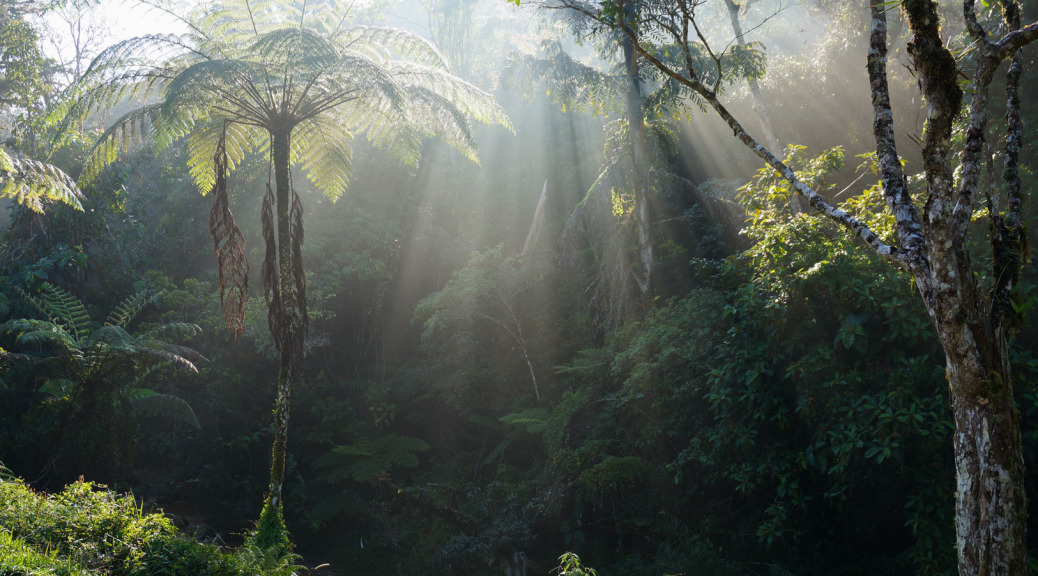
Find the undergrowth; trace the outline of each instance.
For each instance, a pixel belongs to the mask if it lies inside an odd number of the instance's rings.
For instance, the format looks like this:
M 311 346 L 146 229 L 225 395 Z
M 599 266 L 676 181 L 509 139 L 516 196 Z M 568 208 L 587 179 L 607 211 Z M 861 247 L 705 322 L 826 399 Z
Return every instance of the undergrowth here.
M 0 478 L 0 576 L 44 575 L 67 576 L 98 574 L 113 576 L 287 576 L 306 571 L 293 563 L 299 558 L 278 549 L 262 550 L 253 546 L 230 550 L 183 537 L 165 515 L 143 512 L 132 496 L 120 495 L 88 482 L 73 483 L 57 494 L 36 493 L 18 479 Z

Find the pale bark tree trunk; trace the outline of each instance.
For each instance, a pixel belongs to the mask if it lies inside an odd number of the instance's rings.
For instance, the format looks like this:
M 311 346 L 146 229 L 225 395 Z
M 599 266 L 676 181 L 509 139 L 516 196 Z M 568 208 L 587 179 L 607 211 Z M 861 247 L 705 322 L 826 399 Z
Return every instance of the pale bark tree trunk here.
M 652 227 L 648 197 L 648 169 L 646 155 L 646 141 L 642 95 L 642 83 L 639 74 L 639 55 L 634 46 L 636 39 L 624 36 L 622 44 L 628 88 L 626 99 L 626 109 L 629 127 L 633 161 L 633 179 L 638 258 L 641 270 L 633 275 L 643 298 L 651 298 L 653 267 Z M 637 11 L 637 3 L 633 2 L 625 8 L 628 18 L 633 18 Z
M 757 79 L 752 77 L 747 79 L 747 82 L 753 102 L 753 109 L 759 118 L 764 139 L 769 149 L 777 153 L 781 152 L 781 146 L 774 132 L 769 113 Z M 733 0 L 725 0 L 732 29 L 735 36 L 735 41 L 738 46 L 745 47 L 747 43 L 742 28 L 740 18 L 740 11 L 743 5 L 738 4 Z
M 535 209 L 534 215 L 520 257 L 521 260 L 524 264 L 536 248 L 542 231 L 545 217 L 545 210 L 547 194 L 547 186 L 548 180 L 546 179 L 543 186 L 542 191 Z
M 753 103 L 753 109 L 759 119 L 764 140 L 768 148 L 777 154 L 782 154 L 782 148 L 775 134 L 768 111 L 759 83 L 755 77 L 749 77 L 747 82 Z M 747 43 L 741 26 L 740 13 L 743 5 L 738 4 L 733 0 L 725 0 L 736 44 L 741 47 L 746 47 Z M 790 208 L 795 215 L 803 212 L 798 195 L 793 195 L 789 201 Z

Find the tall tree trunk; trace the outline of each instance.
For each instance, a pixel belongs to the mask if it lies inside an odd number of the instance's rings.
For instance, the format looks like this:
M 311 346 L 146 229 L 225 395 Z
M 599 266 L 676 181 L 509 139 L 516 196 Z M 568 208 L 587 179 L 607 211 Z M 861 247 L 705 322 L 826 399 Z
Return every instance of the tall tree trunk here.
M 954 447 L 957 480 L 955 521 L 960 575 L 1028 575 L 1026 536 L 1026 498 L 1024 490 L 1024 467 L 1019 429 L 1019 416 L 1013 395 L 1011 374 L 1002 366 L 1007 364 L 1004 347 L 999 346 L 998 358 L 983 358 L 977 345 L 963 350 L 948 350 L 947 369 L 955 424 Z M 967 333 L 963 326 L 947 327 L 941 332 L 956 330 Z
M 628 85 L 626 104 L 633 160 L 633 182 L 635 202 L 637 241 L 637 248 L 641 272 L 634 275 L 642 295 L 646 299 L 651 298 L 653 267 L 653 252 L 648 194 L 648 169 L 646 155 L 646 140 L 639 68 L 639 57 L 634 47 L 634 40 L 625 34 L 622 41 Z M 630 18 L 636 11 L 636 1 L 626 6 Z
M 979 190 L 980 165 L 987 119 L 987 87 L 1003 56 L 997 52 L 974 17 L 972 0 L 964 0 L 966 25 L 978 45 L 977 70 L 970 87 L 971 102 L 961 166 L 962 176 L 957 190 L 951 163 L 952 124 L 961 111 L 963 99 L 955 59 L 942 42 L 936 3 L 929 0 L 901 0 L 914 36 L 908 46 L 927 102 L 927 117 L 923 155 L 928 197 L 921 223 L 911 205 L 895 148 L 885 70 L 886 44 L 886 7 L 877 0 L 872 0 L 873 24 L 869 66 L 876 117 L 875 128 L 887 199 L 899 223 L 898 235 L 909 267 L 945 351 L 949 394 L 955 424 L 954 453 L 956 468 L 956 531 L 960 575 L 1027 575 L 1026 502 L 1022 446 L 1007 345 L 1017 316 L 1007 302 L 1020 271 L 1026 240 L 1015 224 L 1022 200 L 1013 182 L 1008 182 L 1011 209 L 1004 220 L 995 199 L 988 197 L 994 282 L 987 294 L 979 286 L 965 244 Z M 1006 163 L 1015 162 L 1015 153 L 1009 152 Z M 1010 141 L 1015 129 L 1010 118 Z M 1013 77 L 1008 82 L 1012 99 Z

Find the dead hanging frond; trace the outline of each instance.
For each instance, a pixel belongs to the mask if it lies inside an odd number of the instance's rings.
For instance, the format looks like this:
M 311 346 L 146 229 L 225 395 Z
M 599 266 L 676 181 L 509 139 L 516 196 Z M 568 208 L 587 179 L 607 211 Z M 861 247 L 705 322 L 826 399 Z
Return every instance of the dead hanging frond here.
M 245 250 L 245 240 L 229 208 L 227 181 L 228 162 L 223 136 L 219 141 L 214 159 L 216 177 L 212 192 L 214 198 L 209 224 L 214 243 L 214 252 L 218 263 L 219 291 L 225 319 L 235 338 L 244 332 L 244 313 L 248 292 L 248 262 Z
M 261 212 L 262 234 L 265 246 L 265 256 L 261 271 L 266 302 L 268 306 L 268 325 L 274 340 L 275 346 L 279 351 L 283 350 L 282 345 L 286 338 L 285 332 L 287 324 L 284 320 L 284 315 L 277 259 L 277 246 L 275 237 L 274 218 L 274 208 L 275 198 L 269 176 Z
M 262 269 L 264 292 L 268 306 L 268 323 L 276 348 L 283 353 L 292 348 L 296 353 L 291 357 L 296 358 L 302 353 L 308 330 L 308 316 L 306 304 L 306 282 L 301 251 L 304 234 L 302 219 L 302 206 L 296 190 L 291 187 L 291 203 L 289 207 L 289 248 L 279 256 L 278 237 L 275 222 L 276 199 L 272 183 L 268 177 L 267 190 L 261 211 L 262 231 L 265 244 L 265 257 Z M 281 278 L 281 266 L 287 266 L 291 278 Z M 282 258 L 290 259 L 287 263 Z
M 292 272 L 296 311 L 299 315 L 295 317 L 297 324 L 293 333 L 296 339 L 293 343 L 300 355 L 308 333 L 308 316 L 306 298 L 306 280 L 301 251 L 301 247 L 304 237 L 304 231 L 302 221 L 302 206 L 298 195 L 293 186 L 292 193 L 292 201 L 290 211 Z

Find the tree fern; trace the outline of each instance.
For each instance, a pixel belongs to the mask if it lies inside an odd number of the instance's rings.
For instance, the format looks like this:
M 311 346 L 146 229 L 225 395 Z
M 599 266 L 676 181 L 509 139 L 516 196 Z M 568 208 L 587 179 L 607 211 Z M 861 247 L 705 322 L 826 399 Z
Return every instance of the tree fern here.
M 291 166 L 299 166 L 326 196 L 334 200 L 342 196 L 350 178 L 351 141 L 359 135 L 411 165 L 417 164 L 423 137 L 438 137 L 475 161 L 476 151 L 469 120 L 510 126 L 506 116 L 490 95 L 452 75 L 442 55 L 430 42 L 414 34 L 389 28 L 345 26 L 347 9 L 330 3 L 296 5 L 266 0 L 231 0 L 203 5 L 183 20 L 192 28 L 187 38 L 149 37 L 126 41 L 102 53 L 77 87 L 66 125 L 84 121 L 91 113 L 102 117 L 129 96 L 154 96 L 161 113 L 154 114 L 156 102 L 143 103 L 97 142 L 86 177 L 96 177 L 101 167 L 113 161 L 120 146 L 131 144 L 148 131 L 162 147 L 187 136 L 190 174 L 203 194 L 214 191 L 214 208 L 210 222 L 219 269 L 221 299 L 228 325 L 237 335 L 243 329 L 247 271 L 243 237 L 228 206 L 228 176 L 249 152 L 269 151 L 271 182 L 266 191 L 261 218 L 266 255 L 261 275 L 268 304 L 268 323 L 279 352 L 278 399 L 289 399 L 291 380 L 307 333 L 306 280 L 302 259 L 303 222 L 300 198 L 292 186 Z M 263 522 L 284 526 L 269 515 L 280 515 L 287 440 L 288 403 L 275 405 L 274 456 Z M 399 438 L 381 438 L 380 443 L 351 449 L 374 451 L 372 456 L 356 463 L 355 477 L 366 476 L 395 465 L 410 465 L 423 446 Z M 141 354 L 153 354 L 192 369 L 189 359 L 166 346 L 140 346 Z M 171 0 L 151 0 L 152 4 L 173 15 L 178 12 Z M 156 44 L 156 52 L 148 53 L 147 44 Z M 225 297 L 228 287 L 238 297 Z
M 47 319 L 17 318 L 0 325 L 0 332 L 14 335 L 14 344 L 22 354 L 10 354 L 0 351 L 5 360 L 31 363 L 31 372 L 47 380 L 39 391 L 52 397 L 49 403 L 58 407 L 64 433 L 73 435 L 70 445 L 78 447 L 68 456 L 78 466 L 107 466 L 106 462 L 117 462 L 121 454 L 108 452 L 116 444 L 97 438 L 79 438 L 83 430 L 94 430 L 108 438 L 132 433 L 132 421 L 127 421 L 116 412 L 120 403 L 129 402 L 141 414 L 164 415 L 197 427 L 197 419 L 184 400 L 153 391 L 156 375 L 174 370 L 197 372 L 196 363 L 206 359 L 193 350 L 169 340 L 191 337 L 201 331 L 196 325 L 184 323 L 149 326 L 142 330 L 132 330 L 131 325 L 144 307 L 157 297 L 141 291 L 123 300 L 107 317 L 105 324 L 97 326 L 81 302 L 64 289 L 45 283 L 39 295 L 31 295 L 19 290 L 24 300 Z
M 419 462 L 416 454 L 429 449 L 429 445 L 420 439 L 394 433 L 374 439 L 361 439 L 350 445 L 338 445 L 315 460 L 315 467 L 325 470 L 325 477 L 330 482 L 340 482 L 348 478 L 360 482 L 367 482 L 380 475 L 386 474 L 394 467 L 416 467 Z
M 202 427 L 192 407 L 184 399 L 168 394 L 161 394 L 150 390 L 136 389 L 128 399 L 133 410 L 146 416 L 163 418 L 186 424 L 196 429 Z

